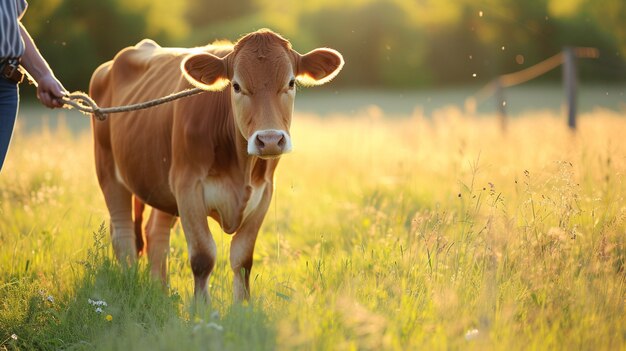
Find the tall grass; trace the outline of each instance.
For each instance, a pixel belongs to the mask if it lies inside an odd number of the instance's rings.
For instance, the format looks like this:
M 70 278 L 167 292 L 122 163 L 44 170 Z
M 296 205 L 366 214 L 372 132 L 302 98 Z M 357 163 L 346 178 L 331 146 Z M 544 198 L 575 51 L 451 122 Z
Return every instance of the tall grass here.
M 221 350 L 316 349 L 340 350 L 365 349 L 622 349 L 626 347 L 625 215 L 626 125 L 621 115 L 600 109 L 581 117 L 579 132 L 572 133 L 551 113 L 534 113 L 512 120 L 507 134 L 501 133 L 494 117 L 469 118 L 451 107 L 426 120 L 419 114 L 389 121 L 374 107 L 355 119 L 338 116 L 295 115 L 292 130 L 295 152 L 282 158 L 277 174 L 275 197 L 257 242 L 252 275 L 252 300 L 242 305 L 232 303 L 232 274 L 227 261 L 230 238 L 211 222 L 220 257 L 211 279 L 211 306 L 195 306 L 192 302 L 192 278 L 181 228 L 175 227 L 170 254 L 170 285 L 166 292 L 149 279 L 145 259 L 135 268 L 123 271 L 114 262 L 106 226 L 107 214 L 94 174 L 90 134 L 73 135 L 63 128 L 31 135 L 17 134 L 0 180 L 0 349 L 210 349 Z M 89 300 L 108 303 L 99 314 Z

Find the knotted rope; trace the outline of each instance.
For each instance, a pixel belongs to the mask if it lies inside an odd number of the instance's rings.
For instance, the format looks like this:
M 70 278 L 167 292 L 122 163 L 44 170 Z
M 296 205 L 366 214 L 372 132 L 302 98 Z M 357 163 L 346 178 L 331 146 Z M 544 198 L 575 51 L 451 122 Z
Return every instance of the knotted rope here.
M 65 96 L 60 100 L 64 103 L 63 107 L 69 109 L 73 108 L 87 115 L 92 114 L 97 119 L 101 121 L 105 120 L 109 114 L 114 113 L 133 111 L 148 108 L 176 100 L 182 98 L 205 92 L 206 91 L 198 88 L 192 88 L 175 93 L 159 98 L 140 103 L 122 106 L 102 108 L 97 105 L 86 93 L 80 92 L 74 92 Z

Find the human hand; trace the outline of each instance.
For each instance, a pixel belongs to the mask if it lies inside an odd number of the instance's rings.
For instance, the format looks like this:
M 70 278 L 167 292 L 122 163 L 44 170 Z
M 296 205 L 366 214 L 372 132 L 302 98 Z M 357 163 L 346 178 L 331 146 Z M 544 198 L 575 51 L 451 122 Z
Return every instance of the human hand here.
M 37 96 L 41 103 L 46 106 L 50 108 L 58 108 L 63 106 L 63 101 L 62 103 L 61 98 L 67 94 L 67 92 L 61 83 L 52 74 L 48 74 L 43 77 L 38 81 L 37 92 Z

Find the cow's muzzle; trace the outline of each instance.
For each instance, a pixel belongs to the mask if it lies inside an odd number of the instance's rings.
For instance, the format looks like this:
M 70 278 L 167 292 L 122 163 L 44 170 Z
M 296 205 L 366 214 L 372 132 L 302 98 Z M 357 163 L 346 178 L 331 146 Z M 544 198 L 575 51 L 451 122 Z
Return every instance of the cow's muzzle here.
M 248 154 L 258 156 L 264 158 L 271 158 L 280 156 L 280 155 L 291 151 L 292 146 L 289 134 L 284 131 L 271 129 L 267 130 L 256 131 L 248 140 Z

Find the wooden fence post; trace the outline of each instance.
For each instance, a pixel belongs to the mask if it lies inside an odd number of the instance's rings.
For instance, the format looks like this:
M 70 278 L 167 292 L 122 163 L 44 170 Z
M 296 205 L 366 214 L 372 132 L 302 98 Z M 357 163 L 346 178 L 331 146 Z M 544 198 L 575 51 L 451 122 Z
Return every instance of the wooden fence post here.
M 556 68 L 560 65 L 563 65 L 563 83 L 565 94 L 565 102 L 567 110 L 568 125 L 572 130 L 576 130 L 577 100 L 577 58 L 598 58 L 599 54 L 598 49 L 589 47 L 564 47 L 561 52 L 532 66 L 513 73 L 501 75 L 490 82 L 481 89 L 472 97 L 466 100 L 466 108 L 470 106 L 474 107 L 491 96 L 495 97 L 500 122 L 502 130 L 505 131 L 507 127 L 506 108 L 506 103 L 503 90 L 508 87 L 515 86 L 541 76 L 547 72 Z
M 568 125 L 570 129 L 574 130 L 576 129 L 577 87 L 577 79 L 576 60 L 575 53 L 572 47 L 565 47 L 563 53 L 563 82 L 567 107 Z

